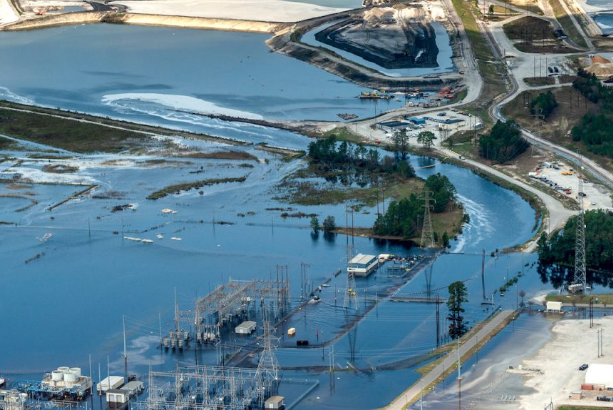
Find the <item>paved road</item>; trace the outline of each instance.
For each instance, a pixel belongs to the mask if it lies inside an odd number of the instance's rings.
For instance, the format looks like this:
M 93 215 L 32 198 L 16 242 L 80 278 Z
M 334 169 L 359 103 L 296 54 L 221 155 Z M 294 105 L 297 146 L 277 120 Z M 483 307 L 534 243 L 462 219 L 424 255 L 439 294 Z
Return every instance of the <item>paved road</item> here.
M 421 397 L 421 388 L 430 385 L 436 380 L 449 368 L 457 363 L 457 350 L 454 350 L 446 356 L 444 360 L 431 371 L 422 377 L 422 381 L 420 381 L 408 389 L 398 398 L 385 408 L 392 410 L 400 410 L 404 408 L 411 399 Z M 501 312 L 497 315 L 473 336 L 462 344 L 460 348 L 460 354 L 463 356 L 471 349 L 476 346 L 479 340 L 483 340 L 500 324 L 515 312 L 512 310 L 506 310 Z

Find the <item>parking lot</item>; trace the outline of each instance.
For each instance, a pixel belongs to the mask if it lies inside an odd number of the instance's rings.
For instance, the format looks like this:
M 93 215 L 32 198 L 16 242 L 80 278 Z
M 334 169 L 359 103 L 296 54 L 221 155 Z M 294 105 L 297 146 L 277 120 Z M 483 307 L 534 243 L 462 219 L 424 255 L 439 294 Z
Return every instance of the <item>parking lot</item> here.
M 534 171 L 529 173 L 530 177 L 550 187 L 561 192 L 578 201 L 582 199 L 585 210 L 594 209 L 613 209 L 613 202 L 607 190 L 601 184 L 589 182 L 584 178 L 582 193 L 578 192 L 579 186 L 578 176 L 581 174 L 577 169 L 560 162 L 542 162 Z

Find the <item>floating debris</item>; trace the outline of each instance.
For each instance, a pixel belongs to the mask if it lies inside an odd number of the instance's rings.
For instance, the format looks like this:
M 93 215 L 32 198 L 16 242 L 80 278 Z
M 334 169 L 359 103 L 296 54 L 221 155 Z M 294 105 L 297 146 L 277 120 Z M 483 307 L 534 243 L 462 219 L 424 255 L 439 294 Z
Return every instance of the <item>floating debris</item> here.
M 341 113 L 337 114 L 337 116 L 344 120 L 349 120 L 353 119 L 358 118 L 358 116 L 354 114 L 348 113 Z
M 144 243 L 153 243 L 154 241 L 150 239 L 142 239 L 141 242 Z
M 172 237 L 169 239 L 177 241 L 181 241 L 183 239 L 179 237 Z
M 163 209 L 160 211 L 165 214 L 176 214 L 177 212 L 177 211 L 167 208 Z
M 51 233 L 46 233 L 40 238 L 36 238 L 41 242 L 45 242 L 53 236 L 53 234 Z
M 164 238 L 162 234 L 158 234 L 157 237 L 159 239 L 163 239 Z

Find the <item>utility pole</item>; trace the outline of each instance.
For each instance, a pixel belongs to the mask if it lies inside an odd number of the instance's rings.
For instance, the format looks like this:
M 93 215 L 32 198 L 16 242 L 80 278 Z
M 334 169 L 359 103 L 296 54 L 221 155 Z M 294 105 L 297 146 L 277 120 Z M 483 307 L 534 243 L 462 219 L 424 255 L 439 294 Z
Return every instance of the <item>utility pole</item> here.
M 127 347 L 126 334 L 125 319 L 125 315 L 122 316 L 123 328 L 123 332 L 124 352 L 123 354 L 124 358 L 124 367 L 125 377 L 127 381 L 128 379 L 128 375 L 127 354 Z
M 487 299 L 485 289 L 485 280 L 484 276 L 485 266 L 485 250 L 482 250 L 482 270 L 481 274 L 482 284 L 482 291 L 483 301 L 486 301 Z

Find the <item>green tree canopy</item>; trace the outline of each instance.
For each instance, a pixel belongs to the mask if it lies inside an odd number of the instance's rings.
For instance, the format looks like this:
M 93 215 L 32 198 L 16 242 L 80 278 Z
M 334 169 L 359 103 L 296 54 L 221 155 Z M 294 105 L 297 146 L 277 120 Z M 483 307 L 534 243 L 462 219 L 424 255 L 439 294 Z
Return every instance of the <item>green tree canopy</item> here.
M 479 153 L 484 158 L 501 163 L 508 161 L 513 159 L 525 151 L 529 145 L 521 136 L 521 128 L 513 121 L 509 121 L 505 122 L 497 121 L 490 133 L 481 137 L 479 141 Z
M 446 302 L 449 312 L 449 319 L 450 323 L 449 328 L 449 336 L 454 340 L 462 336 L 468 330 L 464 322 L 462 314 L 466 310 L 461 306 L 468 301 L 468 292 L 464 283 L 460 281 L 457 281 L 450 284 L 448 288 L 449 296 L 447 303 Z

